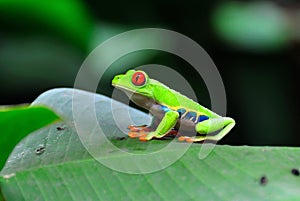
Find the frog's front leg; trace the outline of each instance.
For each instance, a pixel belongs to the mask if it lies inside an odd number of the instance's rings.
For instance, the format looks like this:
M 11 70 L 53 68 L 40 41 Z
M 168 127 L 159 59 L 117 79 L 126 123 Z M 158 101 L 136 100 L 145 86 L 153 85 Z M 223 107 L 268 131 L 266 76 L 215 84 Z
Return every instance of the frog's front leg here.
M 146 132 L 150 132 L 154 129 L 150 129 L 152 128 L 146 125 L 134 126 L 136 125 L 129 125 L 128 128 L 129 129 L 128 136 L 131 138 L 136 138 L 140 137 L 146 133 Z
M 147 108 L 153 116 L 152 121 L 150 125 L 142 125 L 138 126 L 130 125 L 128 127 L 129 130 L 128 135 L 130 138 L 138 138 L 144 135 L 147 133 L 154 131 L 157 127 L 158 125 L 161 121 L 165 113 L 161 108 L 161 106 L 157 104 L 152 104 L 152 106 L 148 108 Z
M 234 127 L 235 123 L 235 122 L 232 118 L 226 117 L 219 117 L 217 118 L 213 118 L 200 122 L 196 124 L 195 129 L 197 133 L 204 134 L 209 134 L 216 131 L 220 130 L 220 132 L 215 135 L 198 136 L 192 137 L 187 137 L 183 136 L 178 139 L 181 141 L 194 142 L 198 142 L 206 140 L 210 140 L 217 141 L 221 139 Z
M 147 141 L 152 139 L 153 138 L 161 138 L 168 134 L 172 129 L 175 125 L 179 117 L 179 115 L 177 111 L 171 110 L 167 110 L 169 111 L 166 111 L 161 121 L 158 125 L 155 131 L 143 134 L 143 135 L 138 138 L 142 141 Z
M 137 125 L 139 126 L 133 125 L 129 125 L 128 128 L 130 131 L 131 132 L 150 132 L 152 130 L 149 126 L 145 125 Z

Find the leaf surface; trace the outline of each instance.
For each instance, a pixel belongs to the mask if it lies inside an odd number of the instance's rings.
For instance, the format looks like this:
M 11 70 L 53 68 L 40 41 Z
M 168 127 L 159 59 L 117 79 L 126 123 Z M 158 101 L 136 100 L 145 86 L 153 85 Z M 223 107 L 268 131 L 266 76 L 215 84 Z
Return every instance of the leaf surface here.
M 38 98 L 34 104 L 45 104 L 52 108 L 67 121 L 55 124 L 33 133 L 24 140 L 16 147 L 2 171 L 0 179 L 2 192 L 7 201 L 12 200 L 240 200 L 300 200 L 300 177 L 290 173 L 293 168 L 300 168 L 299 156 L 300 148 L 276 147 L 260 147 L 217 145 L 207 157 L 199 160 L 199 152 L 209 148 L 201 144 L 192 144 L 187 150 L 184 155 L 173 163 L 159 171 L 146 174 L 131 174 L 114 170 L 100 162 L 105 160 L 118 161 L 119 168 L 126 170 L 136 167 L 145 168 L 152 165 L 161 164 L 175 153 L 183 151 L 185 143 L 180 143 L 169 140 L 154 140 L 146 143 L 133 139 L 128 139 L 116 123 L 113 116 L 112 100 L 105 97 L 77 90 L 65 89 L 56 89 L 45 93 Z M 92 126 L 86 133 L 92 133 L 91 140 L 84 141 L 79 131 L 82 132 L 76 123 L 76 119 L 73 113 L 74 105 L 78 106 L 82 104 L 82 116 L 92 112 L 85 102 L 75 102 L 71 100 L 75 93 L 80 96 L 92 96 L 95 101 L 97 120 L 106 136 L 111 141 L 100 143 L 92 139 L 98 139 L 96 129 Z M 139 124 L 149 120 L 147 115 L 120 103 L 114 103 L 119 116 L 125 116 L 128 112 L 133 115 L 131 119 Z M 136 165 L 128 153 L 135 154 L 135 159 L 144 154 L 150 159 Z M 151 161 L 151 154 L 159 153 L 163 158 L 158 157 L 156 162 Z M 36 150 L 42 143 L 45 148 L 44 152 L 36 155 Z M 163 149 L 172 143 L 176 144 L 175 148 Z M 117 147 L 121 152 L 111 149 L 111 143 Z M 86 119 L 86 128 L 90 127 L 90 119 Z M 97 159 L 91 154 L 101 152 Z M 127 118 L 120 123 L 131 123 Z M 264 182 L 260 181 L 264 175 Z
M 28 106 L 8 106 L 6 107 L 0 107 L 0 144 L 1 150 L 0 167 L 1 170 L 4 165 L 6 160 L 9 156 L 13 149 L 20 141 L 23 138 L 28 134 L 49 124 L 59 120 L 60 118 L 52 111 L 50 109 L 43 106 L 28 107 Z

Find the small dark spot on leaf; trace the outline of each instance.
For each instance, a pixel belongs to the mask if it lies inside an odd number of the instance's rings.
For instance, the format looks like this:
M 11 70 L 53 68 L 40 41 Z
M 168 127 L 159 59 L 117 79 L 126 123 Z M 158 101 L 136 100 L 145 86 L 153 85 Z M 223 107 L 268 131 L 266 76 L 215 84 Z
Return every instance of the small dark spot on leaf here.
M 142 151 L 147 149 L 145 148 L 139 147 L 135 147 L 134 150 L 138 151 Z
M 65 127 L 57 127 L 56 129 L 59 131 L 65 130 L 67 128 Z
M 262 176 L 260 179 L 260 184 L 262 185 L 266 185 L 268 181 L 267 177 L 266 176 Z
M 35 151 L 36 155 L 40 155 L 45 152 L 45 146 L 41 145 L 43 146 L 39 146 Z
M 253 152 L 249 151 L 247 151 L 243 154 L 248 155 L 253 155 Z
M 118 140 L 126 140 L 128 138 L 124 137 L 116 137 L 113 139 Z
M 291 171 L 292 174 L 296 176 L 299 176 L 300 174 L 299 170 L 295 168 L 294 167 Z

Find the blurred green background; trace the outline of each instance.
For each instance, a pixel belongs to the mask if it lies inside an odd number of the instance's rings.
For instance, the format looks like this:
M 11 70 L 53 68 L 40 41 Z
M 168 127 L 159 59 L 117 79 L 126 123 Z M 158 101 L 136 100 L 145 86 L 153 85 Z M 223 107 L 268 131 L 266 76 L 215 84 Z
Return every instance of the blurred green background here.
M 245 145 L 283 145 L 296 146 L 300 145 L 300 136 L 297 130 L 299 117 L 299 99 L 297 94 L 299 82 L 298 76 L 300 61 L 299 35 L 300 31 L 300 6 L 294 1 L 205 1 L 196 3 L 181 1 L 175 1 L 170 3 L 153 0 L 129 2 L 78 0 L 22 0 L 0 0 L 0 105 L 30 103 L 40 94 L 49 89 L 59 87 L 73 87 L 74 81 L 79 68 L 86 57 L 98 44 L 115 35 L 132 29 L 153 27 L 170 29 L 186 35 L 202 46 L 208 53 L 215 63 L 222 77 L 226 89 L 228 106 L 228 116 L 233 117 L 238 122 L 233 131 L 219 144 Z M 157 51 L 146 50 L 127 55 L 115 62 L 107 72 L 104 78 L 99 85 L 98 92 L 107 95 L 111 95 L 113 89 L 109 84 L 114 74 L 123 73 L 118 70 L 120 66 L 134 67 L 150 63 L 156 63 L 174 68 L 189 80 L 197 95 L 203 105 L 209 106 L 210 102 L 208 93 L 203 82 L 196 78 L 191 77 L 193 70 L 184 60 L 169 54 Z

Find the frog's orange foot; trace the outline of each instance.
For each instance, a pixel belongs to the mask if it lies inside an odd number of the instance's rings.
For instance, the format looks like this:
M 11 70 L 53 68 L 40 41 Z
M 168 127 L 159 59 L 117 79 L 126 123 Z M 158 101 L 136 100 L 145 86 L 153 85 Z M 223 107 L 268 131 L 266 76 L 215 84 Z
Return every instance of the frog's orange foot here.
M 187 136 L 181 136 L 177 138 L 179 139 L 177 140 L 181 141 L 185 141 L 186 137 Z
M 180 141 L 185 141 L 190 143 L 194 142 L 194 139 L 190 137 L 186 136 L 181 136 L 177 139 Z
M 145 132 L 128 132 L 128 136 L 131 138 L 138 138 L 146 134 Z
M 144 125 L 143 126 L 139 126 L 129 125 L 128 128 L 131 132 L 142 132 L 140 131 L 150 132 L 151 130 L 148 126 Z
M 186 142 L 191 143 L 195 142 L 196 141 L 192 138 L 189 137 L 185 139 Z
M 144 141 L 145 142 L 150 140 L 146 137 L 148 136 L 147 133 L 143 133 L 145 134 L 142 134 L 139 138 L 140 141 Z

